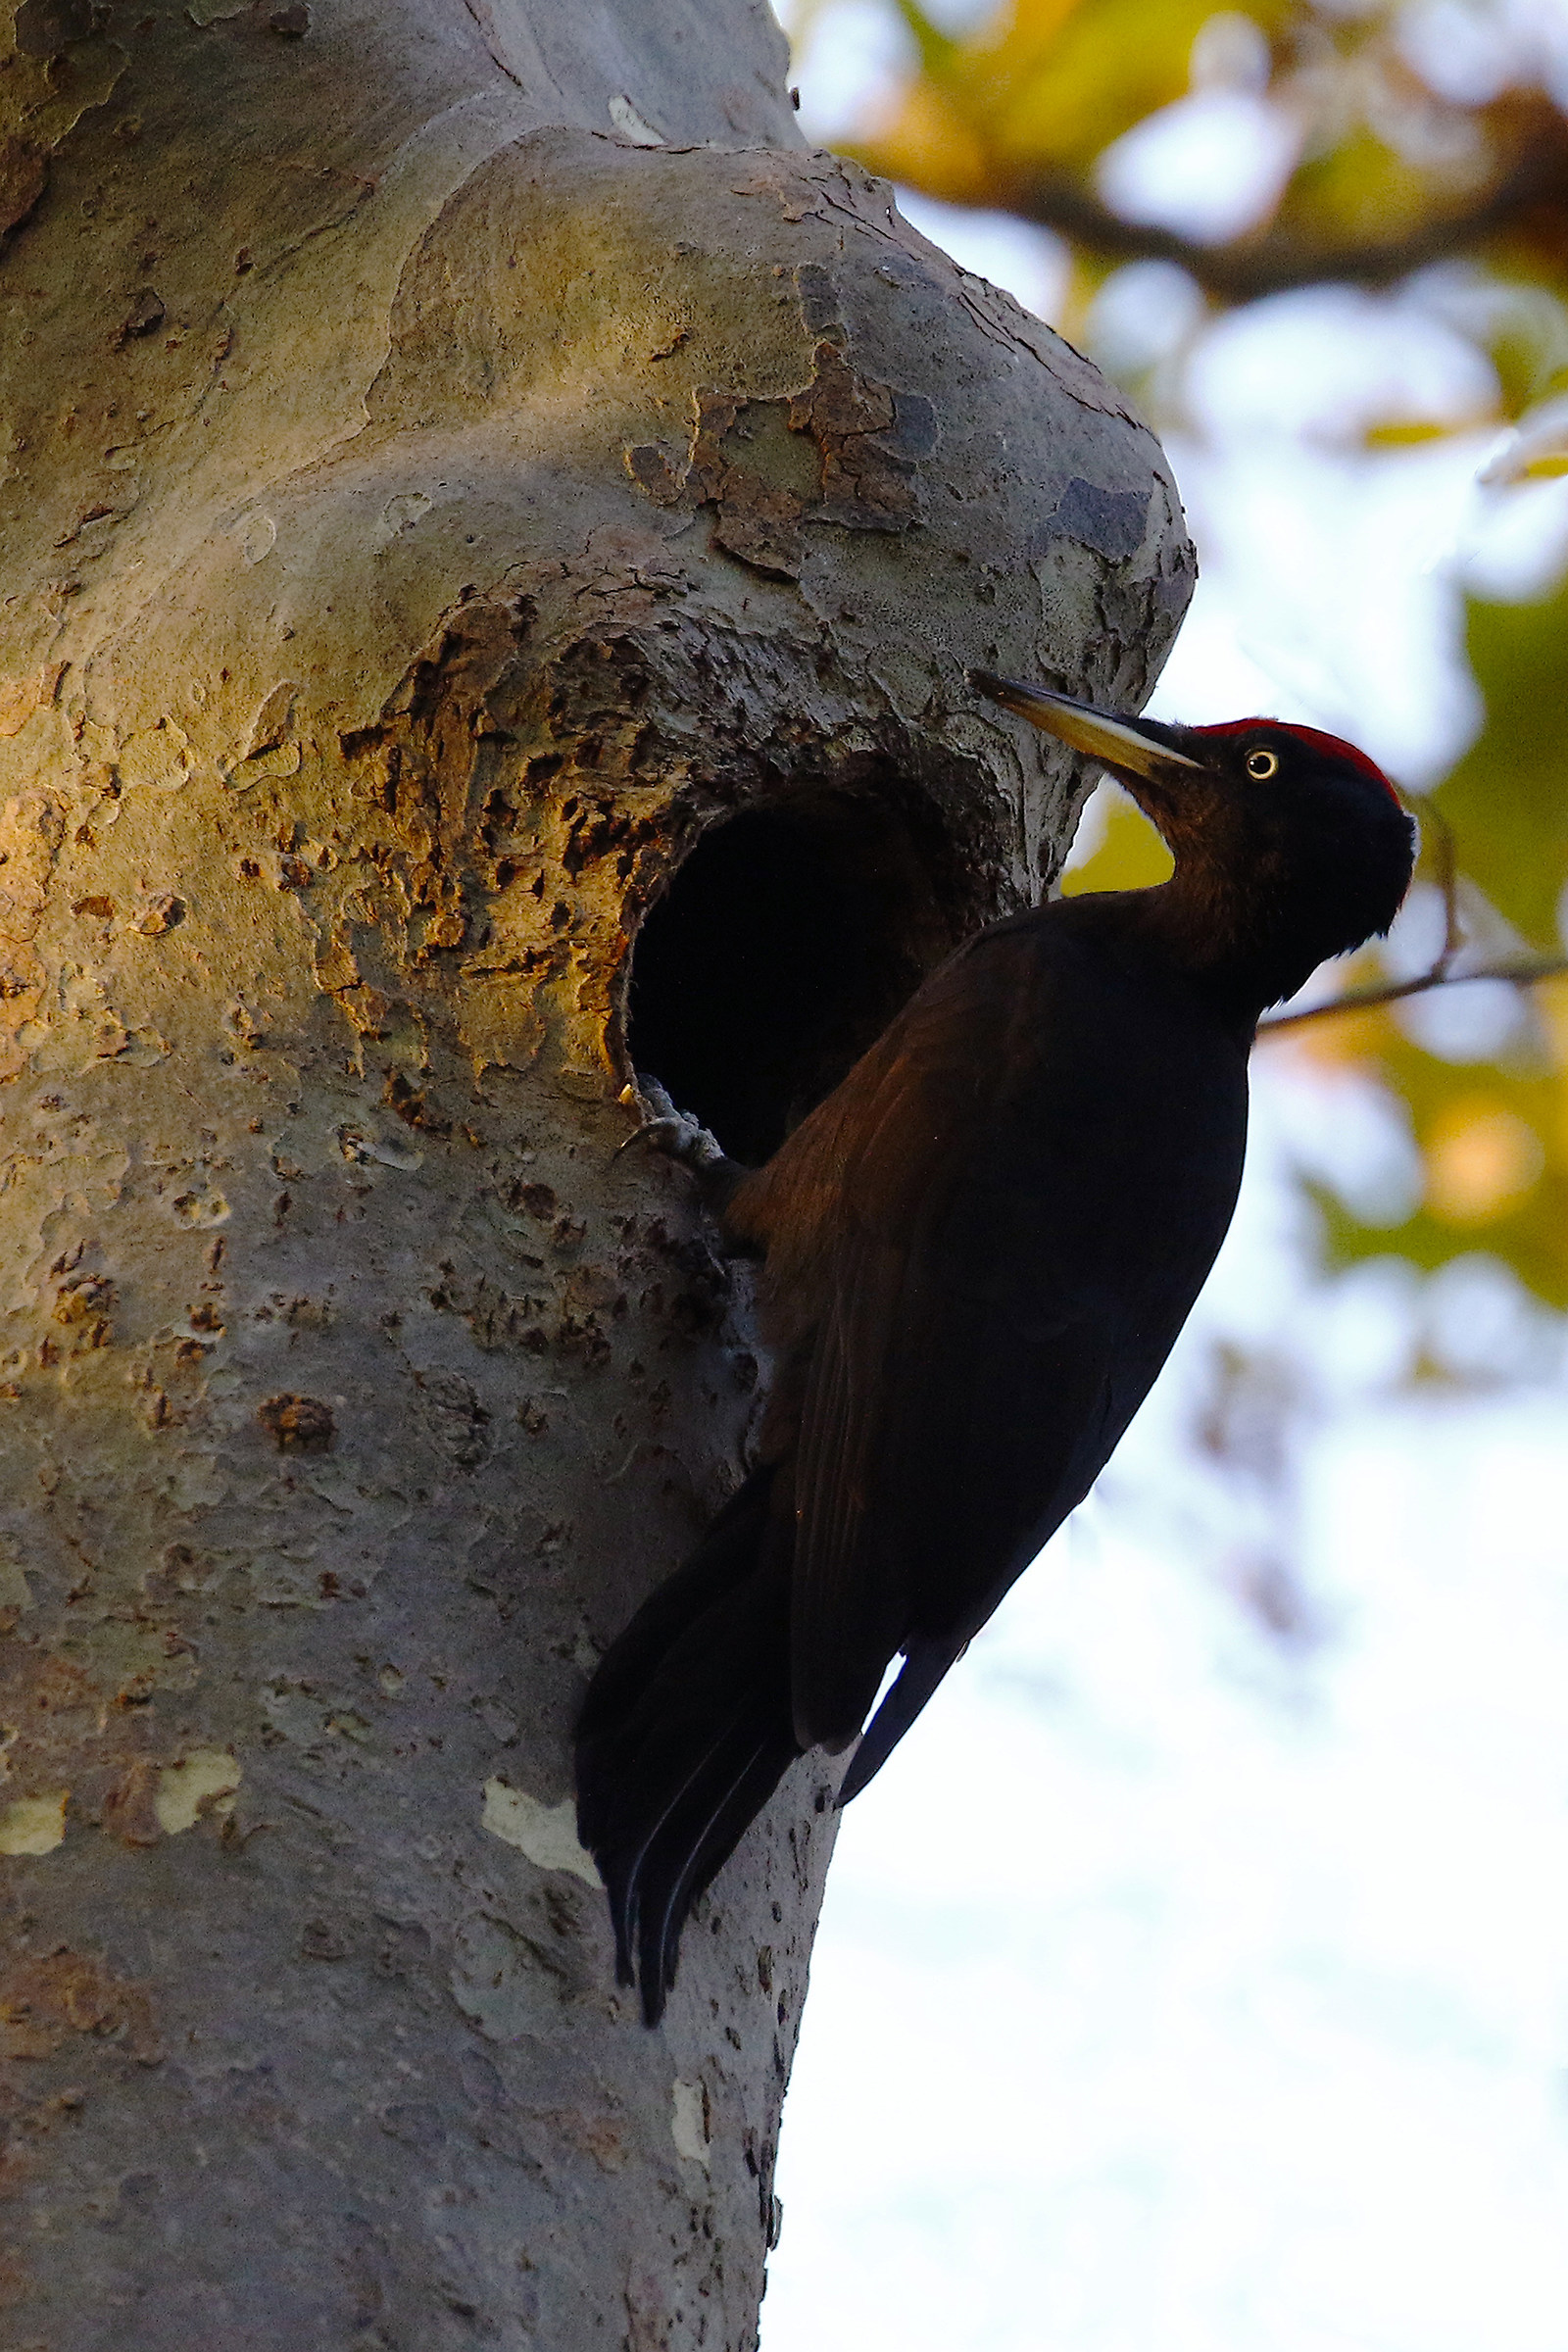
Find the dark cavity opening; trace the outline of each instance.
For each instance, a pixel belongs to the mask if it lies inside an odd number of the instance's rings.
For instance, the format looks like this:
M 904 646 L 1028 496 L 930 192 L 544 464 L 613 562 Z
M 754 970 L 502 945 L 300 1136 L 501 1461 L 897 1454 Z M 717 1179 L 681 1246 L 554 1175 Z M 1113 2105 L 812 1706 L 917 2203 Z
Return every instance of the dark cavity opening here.
M 965 927 L 943 902 L 937 880 L 952 857 L 936 823 L 873 799 L 836 793 L 795 799 L 740 813 L 706 832 L 643 921 L 634 949 L 628 997 L 627 1043 L 632 1067 L 662 1082 L 680 1108 L 696 1113 L 734 1157 L 755 1165 L 768 1158 L 796 1123 L 834 1087 Z

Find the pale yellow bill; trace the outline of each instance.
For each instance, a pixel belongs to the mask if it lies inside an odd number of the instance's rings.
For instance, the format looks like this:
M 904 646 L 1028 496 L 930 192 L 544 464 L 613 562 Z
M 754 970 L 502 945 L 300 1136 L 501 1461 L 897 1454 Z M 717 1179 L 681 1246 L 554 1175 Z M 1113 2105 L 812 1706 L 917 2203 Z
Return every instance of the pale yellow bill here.
M 1117 770 L 1154 777 L 1175 767 L 1200 770 L 1202 763 L 1143 734 L 1135 726 L 1044 688 L 1003 678 L 982 670 L 972 670 L 968 677 L 977 690 L 1003 707 L 1061 740 L 1071 748 Z

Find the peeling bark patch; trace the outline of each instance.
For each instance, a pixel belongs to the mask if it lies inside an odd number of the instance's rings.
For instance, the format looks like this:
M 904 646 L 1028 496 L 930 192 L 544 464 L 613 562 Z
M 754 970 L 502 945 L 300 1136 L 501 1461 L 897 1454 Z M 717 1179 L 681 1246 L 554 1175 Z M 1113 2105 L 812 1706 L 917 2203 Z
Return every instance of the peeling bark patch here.
M 783 452 L 757 447 L 760 427 L 764 433 L 769 410 L 781 415 L 781 403 L 747 400 L 720 389 L 696 393 L 696 422 L 684 478 L 698 501 L 715 507 L 714 543 L 771 576 L 792 579 L 797 576 L 805 554 L 797 527 L 807 508 L 802 488 L 767 479 L 763 468 L 777 472 Z M 754 450 L 760 464 L 749 463 Z
M 249 567 L 261 563 L 271 553 L 277 538 L 276 522 L 266 512 L 253 512 L 235 525 L 234 535 L 238 542 L 244 563 Z
M 557 2109 L 532 2111 L 533 2120 L 564 2134 L 583 2153 L 589 2156 L 604 2173 L 613 2175 L 622 2171 L 628 2153 L 622 2129 L 611 2116 Z
M 801 504 L 789 491 L 771 491 L 746 480 L 722 505 L 712 533 L 713 543 L 768 576 L 790 581 L 798 577 L 804 554 L 797 527 L 802 512 Z
M 100 1827 L 131 1849 L 155 1845 L 164 1834 L 156 1809 L 161 1769 L 149 1757 L 135 1757 L 105 1792 L 100 1809 Z
M 251 760 L 275 750 L 283 743 L 289 727 L 297 690 L 293 680 L 282 680 L 270 690 L 256 712 L 241 756 L 243 760 Z
M 216 1190 L 192 1189 L 177 1195 L 172 1202 L 173 1214 L 179 1223 L 188 1227 L 209 1228 L 226 1221 L 232 1212 L 225 1196 Z
M 176 1815 L 194 1801 L 198 1816 L 221 1776 L 237 1787 L 237 1768 L 224 1750 L 219 1776 L 216 1750 L 154 1750 L 160 1735 L 156 1712 L 145 1705 L 157 1689 L 187 1688 L 193 1677 L 190 1648 L 172 1616 L 157 1605 L 150 1589 L 146 1604 L 124 1620 L 112 1681 L 103 1686 L 14 1633 L 0 1647 L 0 1725 L 14 1796 L 8 1809 L 0 1809 L 0 1852 L 38 1853 L 54 1850 L 64 1833 L 67 1800 L 73 1821 L 93 1825 L 129 1847 L 154 1844 L 170 1831 L 159 1805 Z
M 624 462 L 631 478 L 660 507 L 674 507 L 681 503 L 684 487 L 684 466 L 677 464 L 666 449 L 657 444 L 642 444 L 624 449 Z
M 742 179 L 731 183 L 733 194 L 773 199 L 778 204 L 782 220 L 794 225 L 808 218 L 823 218 L 826 211 L 822 190 L 803 174 L 792 159 L 770 155 L 761 156 Z
M 790 428 L 811 434 L 820 455 L 822 502 L 811 518 L 862 529 L 897 531 L 921 518 L 922 508 L 913 471 L 914 460 L 929 455 L 937 442 L 934 405 L 924 395 L 901 394 L 856 374 L 835 343 L 825 339 L 817 345 L 812 385 L 790 399 Z
M 768 576 L 795 580 L 805 557 L 802 523 L 832 523 L 855 529 L 896 532 L 924 518 L 915 464 L 933 453 L 939 436 L 935 407 L 924 394 L 901 392 L 854 372 L 831 330 L 814 346 L 812 381 L 794 394 L 757 401 L 718 387 L 695 393 L 696 420 L 683 465 L 662 444 L 628 446 L 622 455 L 630 477 L 658 507 L 710 504 L 716 510 L 713 543 Z M 835 328 L 837 296 L 830 275 L 818 268 L 802 287 L 803 307 L 813 327 Z M 800 436 L 801 454 L 795 456 L 790 436 Z
M 437 1370 L 416 1375 L 421 1395 L 421 1417 L 438 1446 L 460 1470 L 471 1471 L 483 1463 L 490 1451 L 489 1416 L 470 1382 L 455 1371 Z
M 48 156 L 29 142 L 13 136 L 0 143 L 0 244 L 29 219 L 47 189 L 49 173 Z
M 520 1851 L 541 1870 L 569 1872 L 599 1890 L 604 1884 L 592 1859 L 576 1838 L 575 1808 L 569 1798 L 551 1808 L 524 1791 L 512 1788 L 497 1777 L 485 1783 L 481 1827 Z
M 207 1814 L 222 1817 L 232 1810 L 232 1801 L 243 1777 L 232 1751 L 214 1748 L 193 1750 L 179 1760 L 160 1769 L 153 1803 L 158 1826 L 167 1837 L 188 1830 Z
M 181 790 L 190 780 L 192 767 L 189 738 L 175 722 L 165 716 L 154 725 L 136 731 L 123 743 L 117 763 L 121 784 L 127 789 L 172 792 Z
M 131 917 L 129 928 L 141 937 L 157 937 L 177 926 L 184 918 L 187 911 L 185 902 L 172 893 L 157 893 L 148 898 Z
M 93 33 L 93 0 L 23 0 L 14 19 L 14 37 L 17 49 L 22 55 L 43 59 L 53 58 L 71 43 L 86 40 Z
M 0 939 L 26 943 L 35 937 L 43 915 L 48 886 L 66 828 L 62 806 L 43 792 L 29 792 L 7 800 L 0 811 Z
M 77 1273 L 67 1278 L 57 1292 L 53 1314 L 54 1321 L 66 1325 L 93 1321 L 115 1304 L 115 1286 L 107 1277 L 86 1273 Z
M 95 500 L 83 508 L 70 527 L 54 540 L 56 549 L 72 546 L 76 543 L 86 527 L 106 519 L 120 520 L 129 511 L 134 499 L 121 511 L 104 502 Z
M 345 1160 L 355 1163 L 372 1162 L 405 1172 L 411 1171 L 422 1164 L 424 1153 L 405 1138 L 395 1134 L 368 1132 L 363 1129 L 346 1127 L 339 1132 L 339 1148 Z
M 45 984 L 45 971 L 30 947 L 43 919 L 48 890 L 65 831 L 65 817 L 60 804 L 42 792 L 28 792 L 7 800 L 0 811 L 0 1082 L 18 1077 L 25 1061 L 19 1036 L 39 1010 Z
M 629 97 L 618 92 L 609 99 L 607 111 L 611 122 L 623 138 L 636 145 L 649 148 L 662 147 L 665 143 L 663 135 L 648 122 Z
M 31 678 L 0 681 L 0 740 L 8 740 L 20 733 L 37 707 L 38 697 L 36 685 Z
M 129 309 L 112 338 L 114 347 L 121 350 L 128 342 L 150 336 L 164 325 L 168 311 L 163 299 L 156 289 L 142 288 L 133 298 Z
M 832 271 L 820 263 L 803 263 L 796 267 L 794 274 L 804 324 L 815 341 L 834 329 L 839 329 L 833 340 L 842 340 L 843 322 L 838 286 Z
M 0 1856 L 41 1855 L 51 1851 L 64 1841 L 66 1809 L 70 1791 L 63 1789 L 43 1795 L 16 1800 L 0 1811 Z
M 272 1437 L 280 1452 L 321 1452 L 331 1448 L 335 1436 L 335 1423 L 329 1406 L 320 1400 L 289 1392 L 270 1397 L 258 1409 L 257 1417 L 264 1429 Z
M 146 1987 L 117 1979 L 103 1964 L 61 1946 L 47 1956 L 19 1960 L 0 1977 L 0 2056 L 19 2060 L 51 2056 L 74 2034 L 115 2043 L 140 2064 L 155 2064 L 163 2057 Z
M 74 1665 L 13 1639 L 0 1653 L 5 1676 L 0 1714 L 10 1740 L 7 1757 L 11 1778 L 36 1789 L 74 1781 L 84 1745 L 101 1738 L 108 1719 L 107 1701 L 94 1683 Z
M 684 2160 L 696 2162 L 706 2169 L 710 2165 L 710 2137 L 707 2094 L 702 2084 L 676 2079 L 672 2090 L 671 2135 L 677 2154 Z
M 1113 561 L 1125 560 L 1139 550 L 1145 538 L 1151 494 L 1143 491 L 1110 492 L 1079 478 L 1070 480 L 1051 519 L 1056 532 Z
M 52 1321 L 70 1331 L 73 1354 L 112 1344 L 113 1332 L 110 1315 L 117 1299 L 114 1283 L 102 1275 L 79 1273 L 69 1277 L 58 1288 L 52 1311 Z

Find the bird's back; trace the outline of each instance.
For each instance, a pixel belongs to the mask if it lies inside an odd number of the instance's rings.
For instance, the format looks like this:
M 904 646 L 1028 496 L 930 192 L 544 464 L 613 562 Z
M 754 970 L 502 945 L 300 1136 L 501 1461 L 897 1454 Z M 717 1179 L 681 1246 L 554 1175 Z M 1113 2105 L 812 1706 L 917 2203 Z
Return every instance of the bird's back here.
M 1097 1475 L 1166 1357 L 1233 1214 L 1246 1133 L 1246 1037 L 1162 957 L 1133 896 L 1065 901 L 992 928 L 942 966 L 835 1092 L 733 1200 L 729 1221 L 767 1253 L 764 1299 L 788 1350 L 778 1403 L 763 1445 L 794 1482 L 792 1665 L 797 1739 L 840 1747 L 856 1735 L 894 1651 L 920 1649 L 931 1686 Z

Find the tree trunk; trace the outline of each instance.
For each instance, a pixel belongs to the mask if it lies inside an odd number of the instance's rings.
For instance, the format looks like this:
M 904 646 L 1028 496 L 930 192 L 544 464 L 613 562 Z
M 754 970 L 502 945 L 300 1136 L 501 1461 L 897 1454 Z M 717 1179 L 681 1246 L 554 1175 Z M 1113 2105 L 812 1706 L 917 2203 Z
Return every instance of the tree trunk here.
M 1136 705 L 1170 640 L 1191 573 L 1170 481 L 1149 433 L 1064 344 L 911 233 L 860 170 L 802 148 L 784 90 L 785 45 L 760 0 L 8 1 L 0 80 L 4 422 L 0 654 L 0 1026 L 7 1269 L 0 1369 L 6 2261 L 5 2340 L 54 2351 L 750 2345 L 772 2230 L 771 2157 L 831 1836 L 827 1770 L 807 1759 L 698 1911 L 666 2025 L 650 2034 L 614 1984 L 603 1900 L 570 1827 L 569 1731 L 592 1661 L 739 1477 L 760 1383 L 744 1275 L 715 1258 L 682 1172 L 624 1142 L 630 1067 L 653 1069 L 740 1154 L 762 1156 L 957 937 L 1048 880 L 1069 827 L 1068 774 L 963 688 L 970 662 Z

